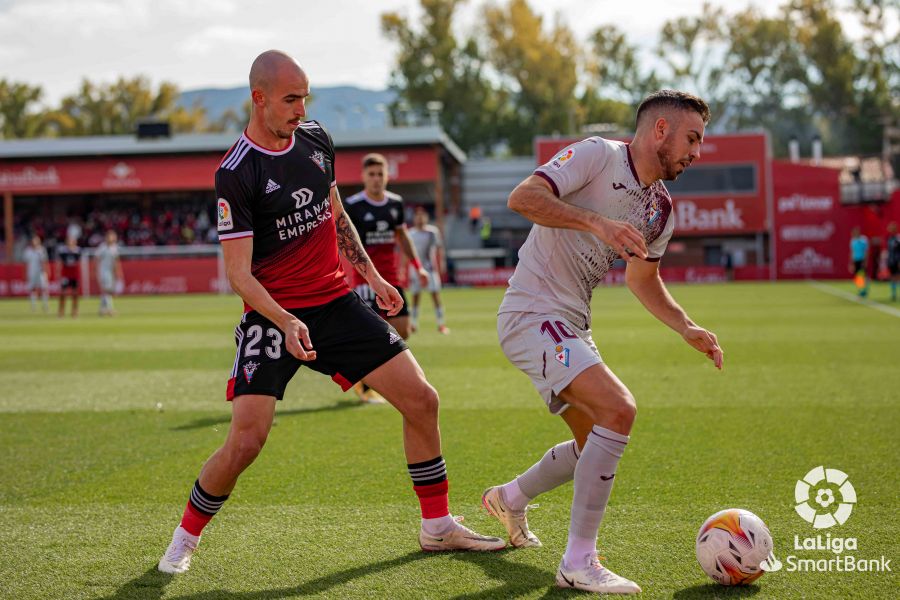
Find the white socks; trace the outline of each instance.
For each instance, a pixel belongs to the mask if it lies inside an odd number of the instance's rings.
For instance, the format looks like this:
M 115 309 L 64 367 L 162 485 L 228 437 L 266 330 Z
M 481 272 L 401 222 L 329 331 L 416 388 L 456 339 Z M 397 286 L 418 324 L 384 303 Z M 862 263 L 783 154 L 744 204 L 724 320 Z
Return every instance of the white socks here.
M 623 453 L 629 437 L 595 425 L 589 435 L 576 467 L 574 477 L 575 487 L 572 506 L 568 542 L 564 558 L 566 566 L 580 566 L 586 554 L 595 552 L 598 529 L 603 518 L 613 485 L 617 465 Z
M 542 458 L 525 472 L 517 478 L 518 487 L 529 500 L 536 497 L 540 494 L 553 489 L 573 479 L 579 456 L 576 440 L 568 440 L 549 449 Z M 519 508 L 510 505 L 515 511 Z M 521 505 L 523 509 L 527 501 Z
M 422 528 L 426 534 L 434 536 L 439 535 L 448 531 L 454 526 L 455 521 L 452 515 L 447 515 L 442 517 L 426 519 L 427 518 L 422 518 Z

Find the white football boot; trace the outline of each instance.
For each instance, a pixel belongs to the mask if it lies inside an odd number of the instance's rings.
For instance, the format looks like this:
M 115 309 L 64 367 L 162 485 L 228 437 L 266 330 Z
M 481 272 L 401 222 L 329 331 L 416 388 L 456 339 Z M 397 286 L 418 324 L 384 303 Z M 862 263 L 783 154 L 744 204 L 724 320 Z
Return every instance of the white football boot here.
M 192 556 L 196 550 L 199 543 L 200 537 L 192 535 L 179 526 L 174 532 L 172 541 L 164 554 L 161 558 L 158 565 L 158 570 L 164 573 L 175 574 L 184 573 L 189 569 Z
M 618 575 L 601 565 L 596 554 L 590 554 L 585 557 L 584 564 L 577 568 L 567 568 L 563 559 L 561 562 L 556 577 L 557 585 L 562 588 L 572 588 L 595 593 L 620 594 L 636 594 L 641 592 L 641 588 L 634 582 Z
M 422 528 L 419 535 L 419 544 L 423 551 L 432 552 L 460 550 L 465 551 L 493 551 L 500 550 L 506 547 L 506 541 L 501 538 L 481 535 L 460 524 L 464 517 L 456 516 L 454 520 L 454 525 L 447 532 L 434 536 L 427 533 Z
M 498 519 L 504 526 L 508 532 L 510 543 L 516 548 L 535 547 L 541 547 L 542 543 L 529 529 L 526 514 L 527 508 L 519 511 L 512 511 L 504 501 L 500 485 L 486 489 L 482 496 L 482 503 L 487 512 Z

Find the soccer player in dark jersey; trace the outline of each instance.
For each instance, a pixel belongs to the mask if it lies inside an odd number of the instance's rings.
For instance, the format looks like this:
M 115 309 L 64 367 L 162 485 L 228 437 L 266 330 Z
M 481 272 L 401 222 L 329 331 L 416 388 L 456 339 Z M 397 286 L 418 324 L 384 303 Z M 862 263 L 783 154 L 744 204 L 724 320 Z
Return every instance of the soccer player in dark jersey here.
M 73 237 L 68 237 L 65 245 L 59 248 L 57 254 L 58 273 L 60 281 L 59 309 L 58 316 L 64 318 L 65 308 L 65 300 L 67 295 L 71 296 L 72 302 L 71 317 L 77 317 L 78 307 L 79 277 L 81 254 L 81 249 L 78 245 L 78 241 Z
M 891 300 L 896 302 L 898 297 L 897 293 L 898 283 L 900 283 L 900 234 L 898 234 L 897 222 L 891 222 L 888 226 L 888 236 L 886 241 L 887 265 L 890 277 Z
M 370 153 L 363 158 L 362 167 L 363 190 L 347 198 L 345 204 L 346 212 L 360 236 L 366 251 L 375 267 L 388 283 L 397 289 L 403 300 L 403 306 L 396 315 L 391 315 L 377 307 L 375 294 L 365 279 L 357 273 L 352 274 L 354 288 L 358 295 L 393 326 L 404 340 L 409 338 L 410 330 L 408 304 L 401 282 L 396 248 L 398 244 L 407 260 L 416 272 L 422 286 L 427 285 L 428 273 L 424 269 L 404 221 L 404 206 L 401 196 L 387 190 L 388 175 L 388 162 L 382 154 Z M 382 403 L 383 399 L 360 382 L 353 388 L 363 402 Z
M 166 573 L 186 572 L 204 527 L 228 499 L 241 473 L 254 461 L 264 445 L 273 422 L 276 400 L 282 398 L 287 384 L 301 365 L 328 375 L 345 390 L 362 378 L 384 395 L 403 415 L 403 437 L 408 469 L 423 513 L 418 542 L 423 550 L 496 550 L 506 546 L 500 538 L 482 536 L 462 526 L 449 513 L 446 468 L 442 457 L 438 421 L 438 396 L 398 333 L 356 296 L 345 282 L 338 256 L 339 250 L 375 292 L 379 308 L 395 316 L 402 306 L 402 298 L 372 264 L 343 208 L 334 178 L 335 152 L 330 136 L 316 121 L 303 122 L 309 82 L 305 73 L 290 56 L 272 49 L 256 58 L 249 73 L 252 107 L 248 128 L 226 155 L 216 173 L 218 227 L 229 284 L 244 300 L 244 314 L 236 330 L 237 352 L 225 395 L 232 403 L 232 421 L 225 443 L 206 461 L 192 489 L 181 522 L 157 568 Z

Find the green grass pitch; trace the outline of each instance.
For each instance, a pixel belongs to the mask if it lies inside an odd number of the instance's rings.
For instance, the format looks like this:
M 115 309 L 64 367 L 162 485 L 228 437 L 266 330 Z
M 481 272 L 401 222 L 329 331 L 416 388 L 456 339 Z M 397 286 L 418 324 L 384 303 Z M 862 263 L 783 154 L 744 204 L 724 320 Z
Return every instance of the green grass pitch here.
M 206 532 L 190 573 L 173 578 L 155 572 L 156 562 L 168 543 L 201 464 L 224 438 L 230 416 L 223 392 L 234 354 L 233 332 L 241 307 L 234 296 L 120 298 L 116 319 L 98 319 L 96 301 L 85 301 L 79 320 L 31 314 L 24 299 L 0 303 L 0 598 L 262 600 L 285 598 L 578 598 L 584 594 L 554 588 L 554 573 L 565 544 L 571 484 L 540 497 L 529 519 L 545 547 L 490 554 L 424 555 L 417 547 L 418 506 L 405 470 L 398 413 L 387 406 L 358 406 L 326 377 L 302 369 L 289 388 L 266 447 Z M 896 573 L 776 572 L 745 588 L 721 588 L 704 575 L 694 559 L 694 538 L 702 520 L 719 509 L 738 506 L 760 514 L 773 532 L 778 557 L 833 558 L 831 551 L 794 551 L 794 535 L 857 537 L 856 557 L 900 560 L 898 436 L 900 429 L 900 319 L 803 283 L 672 286 L 672 292 L 698 323 L 716 332 L 727 354 L 724 373 L 650 316 L 624 288 L 599 289 L 595 294 L 593 332 L 606 362 L 634 392 L 639 409 L 632 440 L 622 460 L 599 542 L 608 567 L 641 583 L 646 598 L 897 598 L 900 592 Z M 561 420 L 549 415 L 527 378 L 507 363 L 496 341 L 495 314 L 503 290 L 446 290 L 449 337 L 436 334 L 428 299 L 423 306 L 423 330 L 411 339 L 411 349 L 442 396 L 441 425 L 451 484 L 451 508 L 479 532 L 501 535 L 501 526 L 479 510 L 481 490 L 522 472 L 568 432 Z M 817 532 L 794 512 L 794 482 L 818 464 L 847 472 L 859 501 L 845 525 Z M 886 297 L 887 288 L 875 286 L 873 297 Z

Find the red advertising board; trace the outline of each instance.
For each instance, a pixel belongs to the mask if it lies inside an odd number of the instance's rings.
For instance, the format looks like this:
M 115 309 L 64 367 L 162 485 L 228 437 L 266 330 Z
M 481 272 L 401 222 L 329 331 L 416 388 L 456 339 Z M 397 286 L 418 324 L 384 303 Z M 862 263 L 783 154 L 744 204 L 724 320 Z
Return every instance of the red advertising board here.
M 437 179 L 438 171 L 438 156 L 435 148 L 411 147 L 409 148 L 394 148 L 382 150 L 375 149 L 353 150 L 338 150 L 336 158 L 336 178 L 339 185 L 361 184 L 362 158 L 370 152 L 379 151 L 384 155 L 388 162 L 388 173 L 391 181 L 399 183 L 429 182 Z
M 111 192 L 213 190 L 214 174 L 225 151 L 216 154 L 153 156 L 126 156 L 107 158 L 82 158 L 17 161 L 0 161 L 0 192 L 9 190 L 15 194 L 61 194 Z M 389 162 L 389 175 L 396 182 L 427 182 L 437 179 L 437 149 L 430 147 L 411 147 L 389 150 L 384 153 Z M 361 184 L 361 161 L 367 150 L 337 150 L 336 163 L 338 184 Z
M 773 161 L 774 196 L 773 217 L 774 258 L 777 279 L 820 278 L 841 278 L 849 276 L 847 267 L 850 232 L 859 219 L 860 212 L 840 205 L 839 171 L 827 168 Z
M 767 168 L 767 141 L 765 133 L 747 133 L 749 134 L 708 135 L 701 146 L 700 157 L 690 168 L 688 175 L 682 175 L 677 182 L 666 182 L 674 201 L 677 236 L 735 234 L 747 234 L 767 231 L 767 192 L 769 184 Z M 538 165 L 547 162 L 562 148 L 583 138 L 536 138 L 535 153 Z
M 217 293 L 225 283 L 219 279 L 217 257 L 202 258 L 127 260 L 122 261 L 124 280 L 121 293 L 128 294 L 207 293 Z M 25 296 L 29 293 L 26 286 L 24 264 L 0 265 L 0 297 Z M 84 264 L 81 273 L 89 272 L 90 281 L 86 284 L 82 282 L 82 291 L 96 296 L 99 288 L 94 273 Z M 50 282 L 50 291 L 55 295 L 59 290 L 59 282 L 55 279 Z

